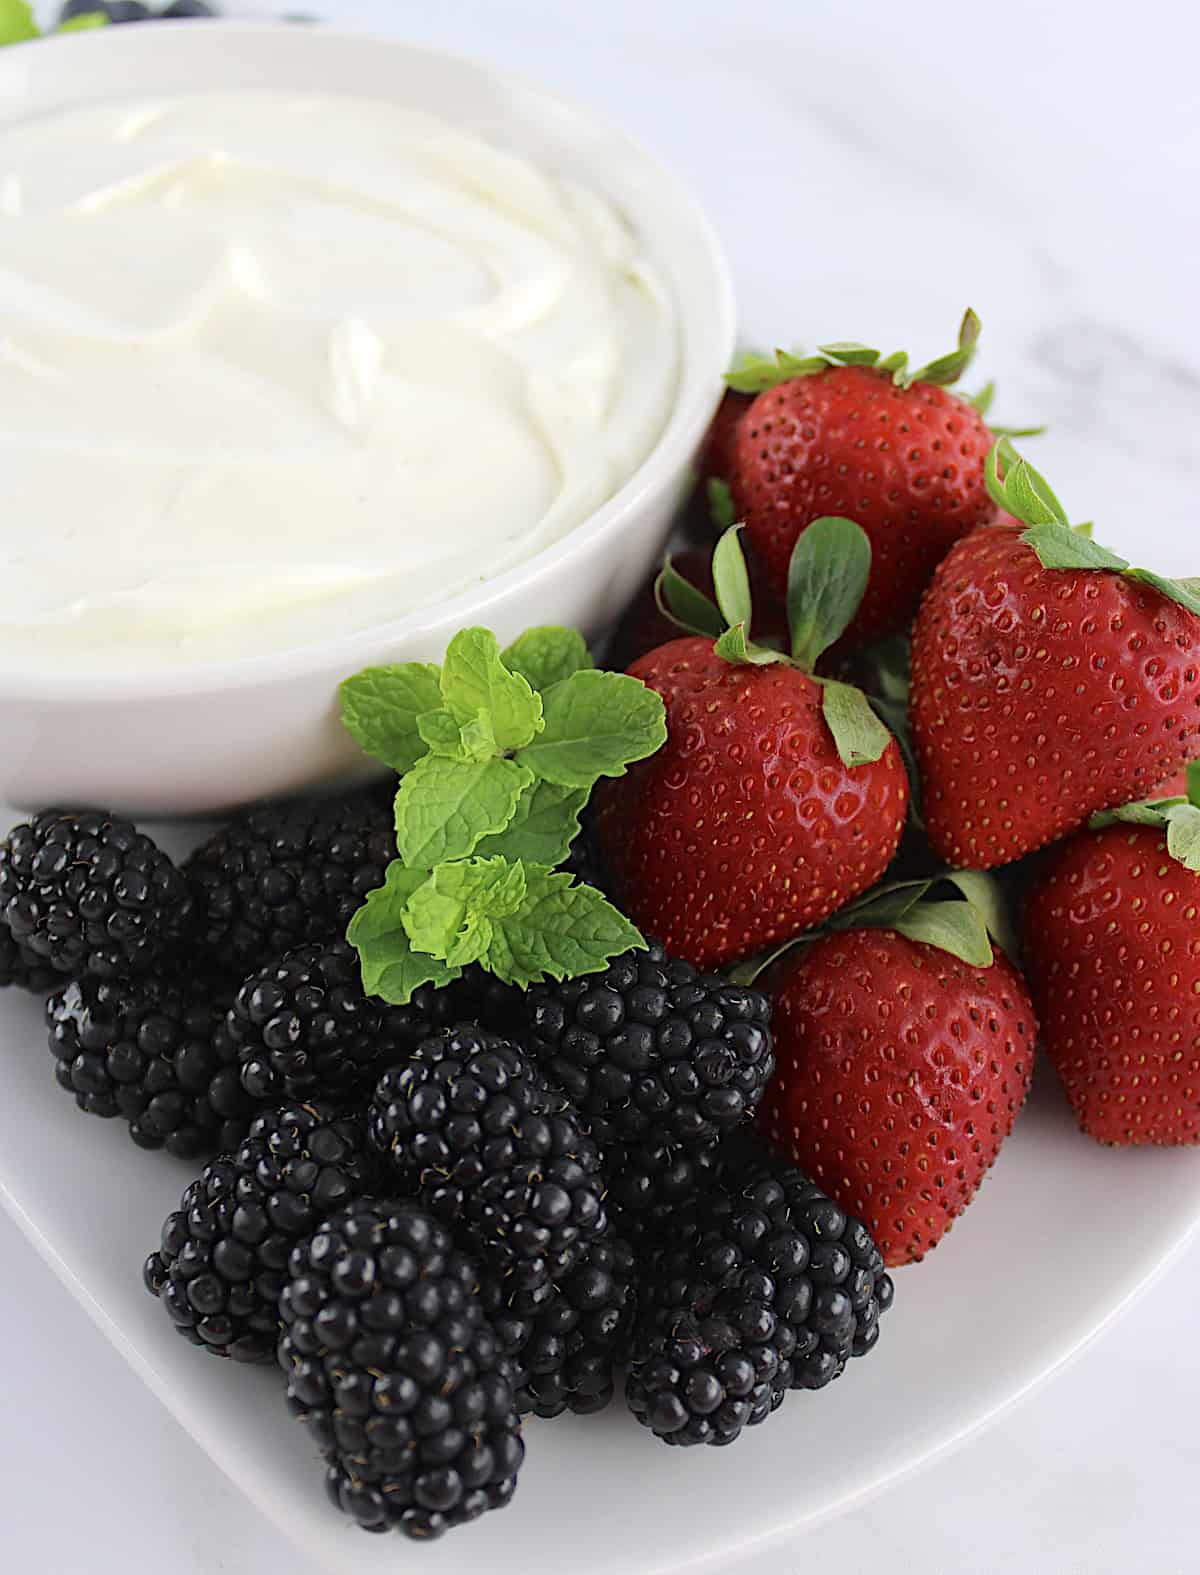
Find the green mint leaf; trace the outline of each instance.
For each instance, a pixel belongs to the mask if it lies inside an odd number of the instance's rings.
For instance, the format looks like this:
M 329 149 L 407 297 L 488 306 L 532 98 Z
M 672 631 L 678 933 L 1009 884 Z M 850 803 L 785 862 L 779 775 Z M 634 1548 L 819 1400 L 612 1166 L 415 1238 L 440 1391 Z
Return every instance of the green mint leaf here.
M 512 819 L 504 830 L 484 838 L 476 845 L 475 856 L 480 857 L 501 855 L 511 860 L 519 859 L 552 867 L 564 862 L 580 828 L 579 818 L 590 794 L 586 788 L 569 788 L 538 779 L 522 794 Z
M 544 692 L 544 731 L 531 743 L 517 752 L 516 761 L 537 777 L 560 786 L 590 789 L 600 776 L 620 777 L 629 764 L 654 753 L 666 739 L 665 707 L 660 696 L 637 679 L 623 674 L 590 670 L 578 672 Z
M 1050 570 L 1063 569 L 1108 570 L 1121 572 L 1128 568 L 1127 561 L 1095 542 L 1071 530 L 1069 526 L 1059 523 L 1034 524 L 1023 532 L 1021 539 L 1035 551 L 1043 567 Z
M 447 708 L 440 707 L 421 714 L 417 719 L 417 731 L 428 752 L 457 759 L 464 758 L 462 731 L 457 721 Z
M 793 658 L 802 669 L 811 673 L 820 655 L 841 636 L 857 611 L 870 573 L 871 547 L 865 532 L 855 523 L 842 517 L 822 517 L 812 522 L 797 539 L 789 565 L 787 604 Z
M 454 967 L 464 967 L 485 957 L 493 941 L 493 922 L 519 912 L 526 894 L 525 866 L 499 857 L 487 859 L 475 858 L 440 864 L 411 895 L 402 915 L 404 930 L 415 952 L 432 954 Z
M 483 713 L 489 717 L 499 750 L 516 750 L 533 739 L 540 727 L 543 705 L 526 678 L 505 668 L 495 636 L 488 630 L 476 627 L 460 631 L 449 643 L 441 671 L 441 697 L 460 725 L 471 723 Z
M 358 950 L 364 992 L 394 1004 L 407 1005 L 416 989 L 426 983 L 443 986 L 458 976 L 459 970 L 427 956 L 415 957 L 403 924 L 403 912 L 412 895 L 428 877 L 428 871 L 406 868 L 397 860 L 388 865 L 384 885 L 368 894 L 363 906 L 354 914 L 347 931 L 347 940 Z
M 738 624 L 750 625 L 752 611 L 750 585 L 746 563 L 739 539 L 740 527 L 734 525 L 723 534 L 713 552 L 712 571 L 717 604 L 726 624 L 731 627 Z
M 879 760 L 893 740 L 892 734 L 875 713 L 862 691 L 848 684 L 823 679 L 822 710 L 842 762 L 851 768 Z
M 501 661 L 508 670 L 523 677 L 535 691 L 542 691 L 567 678 L 577 671 L 591 669 L 594 665 L 582 635 L 576 629 L 554 626 L 539 626 L 527 630 L 501 653 Z
M 34 19 L 31 7 L 25 0 L 0 0 L 0 46 L 33 40 L 41 36 L 40 31 Z
M 736 513 L 731 490 L 727 482 L 718 477 L 708 477 L 705 484 L 707 504 L 710 518 L 715 529 L 721 533 L 736 523 Z
M 768 665 L 782 660 L 781 652 L 755 644 L 747 639 L 746 623 L 738 622 L 723 632 L 713 645 L 717 656 L 732 665 Z
M 455 760 L 429 754 L 402 778 L 395 802 L 397 849 L 406 866 L 428 868 L 448 860 L 468 857 L 484 836 L 502 831 L 513 816 L 522 793 L 534 780 L 531 772 L 513 761 L 496 758 L 481 762 Z
M 109 24 L 109 17 L 104 12 L 87 12 L 75 16 L 57 24 L 55 31 L 59 33 L 67 33 L 87 31 Z
M 1190 871 L 1200 873 L 1200 808 L 1188 803 L 1170 807 L 1166 812 L 1167 826 L 1166 842 L 1169 855 Z
M 1017 935 L 1001 885 L 989 872 L 966 870 L 948 871 L 944 878 L 956 887 L 979 916 L 990 936 L 1012 960 L 1016 961 L 1019 953 Z
M 497 754 L 497 744 L 491 718 L 487 713 L 482 712 L 472 721 L 464 724 L 461 730 L 461 746 L 466 758 L 475 761 L 486 761 Z
M 820 353 L 844 365 L 854 365 L 873 366 L 880 361 L 880 352 L 856 342 L 847 341 L 817 346 Z
M 573 884 L 570 875 L 537 865 L 525 864 L 526 890 L 521 906 L 512 913 L 492 919 L 492 940 L 483 964 L 503 981 L 524 988 L 548 976 L 557 980 L 603 970 L 611 958 L 631 949 L 646 949 L 642 935 L 603 895 L 590 886 Z
M 1200 589 L 1186 581 L 1161 576 L 1152 571 L 1140 567 L 1129 570 L 1128 578 L 1146 583 L 1193 614 L 1200 616 Z
M 342 724 L 365 752 L 400 773 L 408 771 L 426 752 L 427 746 L 418 729 L 418 717 L 442 705 L 438 668 L 432 664 L 410 663 L 366 668 L 340 684 Z
M 675 570 L 672 559 L 668 556 L 655 582 L 655 597 L 657 606 L 666 618 L 688 632 L 718 638 L 724 630 L 725 624 L 719 610 L 709 598 Z
M 891 927 L 911 941 L 934 946 L 972 966 L 989 968 L 995 959 L 986 927 L 981 916 L 969 902 L 947 901 L 919 903 Z

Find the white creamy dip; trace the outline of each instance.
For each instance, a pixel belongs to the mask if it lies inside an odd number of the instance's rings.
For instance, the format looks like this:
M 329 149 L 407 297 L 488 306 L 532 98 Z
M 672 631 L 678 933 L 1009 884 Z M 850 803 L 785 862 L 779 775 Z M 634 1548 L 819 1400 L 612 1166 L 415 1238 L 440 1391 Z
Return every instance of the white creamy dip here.
M 337 635 L 441 600 L 520 561 L 575 527 L 628 480 L 663 430 L 675 390 L 679 356 L 673 304 L 624 219 L 601 197 L 423 113 L 351 97 L 243 93 L 90 104 L 0 130 L 0 663 L 116 670 L 220 660 Z

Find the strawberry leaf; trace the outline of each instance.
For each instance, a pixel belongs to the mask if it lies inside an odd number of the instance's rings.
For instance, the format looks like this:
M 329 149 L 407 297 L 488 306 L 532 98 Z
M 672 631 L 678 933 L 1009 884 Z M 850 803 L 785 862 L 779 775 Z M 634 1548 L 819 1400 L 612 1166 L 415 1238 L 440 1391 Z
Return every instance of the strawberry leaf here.
M 988 967 L 993 964 L 994 956 L 984 921 L 970 902 L 937 901 L 916 904 L 909 912 L 891 926 L 907 939 L 936 947 L 973 966 Z
M 848 341 L 818 346 L 819 353 L 843 365 L 852 365 L 875 366 L 880 360 L 880 351 L 852 341 Z
M 909 382 L 921 381 L 941 386 L 948 386 L 954 383 L 966 369 L 973 358 L 982 326 L 980 320 L 973 310 L 968 307 L 960 325 L 957 347 L 954 351 L 929 363 L 911 375 Z
M 867 584 L 871 561 L 871 546 L 865 532 L 855 522 L 839 517 L 823 517 L 813 521 L 797 538 L 789 565 L 787 604 L 793 659 L 802 670 L 812 672 L 821 654 L 841 636 L 857 611 Z
M 1190 871 L 1200 873 L 1200 808 L 1186 803 L 1169 808 L 1167 812 L 1167 851 L 1174 859 Z
M 1016 960 L 1020 952 L 1017 937 L 1001 884 L 989 872 L 968 870 L 952 870 L 947 872 L 944 878 L 955 886 L 980 917 L 988 933 L 1011 960 Z
M 968 398 L 967 402 L 973 406 L 980 415 L 986 417 L 994 400 L 995 386 L 994 381 L 988 381 L 978 393 Z
M 766 391 L 792 379 L 826 370 L 832 364 L 825 356 L 799 357 L 790 352 L 776 349 L 774 358 L 751 352 L 738 357 L 725 377 L 726 384 L 736 391 L 753 395 Z
M 733 665 L 768 665 L 784 660 L 780 652 L 754 643 L 747 638 L 746 625 L 742 622 L 738 622 L 723 632 L 713 645 L 717 656 Z
M 1163 577 L 1150 570 L 1138 568 L 1128 570 L 1128 578 L 1148 584 L 1191 613 L 1200 616 L 1200 587 L 1189 581 Z
M 752 613 L 751 594 L 746 564 L 739 538 L 740 527 L 734 525 L 722 535 L 713 553 L 712 571 L 717 604 L 726 624 L 731 627 L 741 623 L 749 627 Z
M 851 768 L 879 760 L 893 740 L 892 734 L 875 713 L 863 692 L 851 685 L 830 680 L 822 680 L 822 710 L 843 764 Z
M 1047 569 L 1106 570 L 1121 572 L 1128 568 L 1128 562 L 1099 544 L 1075 532 L 1067 525 L 1056 522 L 1033 525 L 1022 533 L 1022 541 L 1034 549 L 1043 567 Z
M 705 484 L 707 504 L 711 521 L 716 531 L 723 532 L 736 523 L 736 512 L 730 487 L 727 482 L 718 477 L 709 477 Z
M 725 622 L 717 606 L 695 586 L 678 573 L 668 555 L 655 583 L 655 597 L 658 608 L 669 620 L 688 632 L 718 638 L 725 630 Z

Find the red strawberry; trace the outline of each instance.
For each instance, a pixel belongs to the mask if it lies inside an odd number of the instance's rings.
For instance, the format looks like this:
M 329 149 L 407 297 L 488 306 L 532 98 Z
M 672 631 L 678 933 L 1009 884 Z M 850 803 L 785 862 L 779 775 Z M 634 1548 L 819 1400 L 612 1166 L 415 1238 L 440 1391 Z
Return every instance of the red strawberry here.
M 1042 1021 L 1042 1042 L 1059 1075 L 1083 1131 L 1109 1144 L 1193 1144 L 1200 1141 L 1200 858 L 1200 841 L 1187 842 L 1200 836 L 1200 809 L 1186 805 L 1161 812 L 1160 825 L 1117 823 L 1078 835 L 1052 851 L 1028 894 L 1024 923 L 1027 972 Z
M 771 972 L 777 1069 L 759 1118 L 773 1146 L 811 1175 L 842 1207 L 864 1218 L 890 1267 L 919 1259 L 938 1242 L 973 1198 L 1022 1107 L 1032 1075 L 1036 1022 L 1024 983 L 1012 965 L 996 952 L 990 966 L 978 966 L 888 929 L 850 929 L 799 947 Z
M 1062 518 L 1048 518 L 1053 493 L 1009 448 L 1012 463 L 999 492 L 1018 492 L 1007 504 L 1035 527 L 993 526 L 965 538 L 943 561 L 923 600 L 912 637 L 910 711 L 928 838 L 936 854 L 952 865 L 983 869 L 1007 863 L 1078 828 L 1092 812 L 1142 795 L 1196 752 L 1200 731 L 1200 600 L 1184 583 L 1144 579 L 1123 560 L 1072 532 Z
M 737 426 L 730 483 L 735 508 L 780 594 L 785 590 L 789 558 L 798 537 L 819 515 L 845 515 L 862 525 L 873 549 L 871 577 L 859 612 L 846 633 L 845 646 L 861 645 L 891 633 L 908 622 L 935 567 L 955 541 L 996 513 L 984 482 L 984 461 L 993 438 L 978 409 L 941 385 L 954 381 L 966 366 L 978 333 L 978 319 L 966 314 L 957 351 L 906 379 L 893 356 L 877 366 L 878 354 L 855 346 L 828 346 L 828 355 L 805 362 L 781 354 L 777 365 L 764 369 L 760 363 L 732 374 L 738 385 L 764 388 Z M 829 357 L 852 362 L 835 366 Z
M 659 646 L 678 639 L 683 631 L 659 609 L 656 593 L 657 574 L 636 593 L 616 627 L 608 651 L 607 666 L 623 670 L 640 657 Z M 753 637 L 786 648 L 789 640 L 786 611 L 782 603 L 765 585 L 761 565 L 751 552 L 746 555 L 753 602 Z M 710 598 L 714 593 L 711 547 L 692 546 L 672 557 L 673 567 L 682 577 Z
M 848 521 L 827 521 L 798 547 L 797 584 L 813 587 L 805 620 L 792 620 L 799 637 L 793 659 L 745 645 L 744 618 L 750 610 L 744 575 L 727 575 L 737 532 L 724 537 L 715 559 L 718 596 L 735 626 L 717 641 L 701 636 L 677 640 L 636 661 L 629 671 L 663 696 L 669 734 L 665 746 L 620 778 L 601 782 L 595 797 L 597 840 L 618 896 L 633 921 L 658 936 L 670 951 L 702 967 L 716 966 L 792 936 L 840 907 L 879 878 L 896 849 L 905 821 L 909 788 L 899 748 L 857 690 L 810 676 L 817 656 L 844 629 L 867 577 L 870 551 L 862 532 Z M 848 576 L 822 574 L 821 567 L 851 549 L 855 562 Z

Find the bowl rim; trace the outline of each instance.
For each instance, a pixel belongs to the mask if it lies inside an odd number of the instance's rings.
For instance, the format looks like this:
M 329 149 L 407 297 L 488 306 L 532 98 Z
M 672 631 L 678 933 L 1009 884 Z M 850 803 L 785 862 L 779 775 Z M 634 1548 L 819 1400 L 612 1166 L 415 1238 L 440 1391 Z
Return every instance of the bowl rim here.
M 711 418 L 715 390 L 735 348 L 736 312 L 731 270 L 717 232 L 687 183 L 663 160 L 617 122 L 519 72 L 499 68 L 466 53 L 413 44 L 393 35 L 316 24 L 287 29 L 290 39 L 311 38 L 318 49 L 327 40 L 344 47 L 380 50 L 487 76 L 510 93 L 545 108 L 557 124 L 584 129 L 627 158 L 635 158 L 672 197 L 667 223 L 682 220 L 702 243 L 687 263 L 703 283 L 712 319 L 702 340 L 689 334 L 680 310 L 680 365 L 678 387 L 666 424 L 648 454 L 613 496 L 569 532 L 512 567 L 426 609 L 329 638 L 230 659 L 140 670 L 28 669 L 0 666 L 0 701 L 160 700 L 190 694 L 219 694 L 245 686 L 279 684 L 338 667 L 348 677 L 385 646 L 426 631 L 465 627 L 474 622 L 473 611 L 527 588 L 541 576 L 621 531 L 632 515 L 692 457 Z M 171 49 L 169 40 L 196 31 L 234 33 L 244 38 L 277 39 L 284 23 L 247 19 L 197 18 L 142 32 L 141 47 Z M 39 52 L 120 47 L 125 28 L 48 36 L 35 42 Z M 626 214 L 637 229 L 656 233 L 661 207 L 631 211 Z M 11 60 L 25 45 L 4 52 Z M 39 112 L 35 94 L 28 112 Z M 3 120 L 23 118 L 23 109 Z

